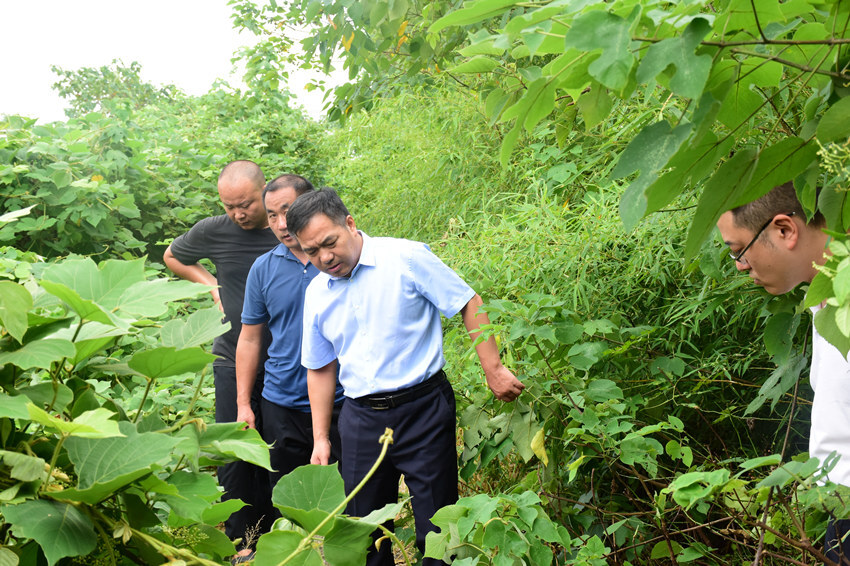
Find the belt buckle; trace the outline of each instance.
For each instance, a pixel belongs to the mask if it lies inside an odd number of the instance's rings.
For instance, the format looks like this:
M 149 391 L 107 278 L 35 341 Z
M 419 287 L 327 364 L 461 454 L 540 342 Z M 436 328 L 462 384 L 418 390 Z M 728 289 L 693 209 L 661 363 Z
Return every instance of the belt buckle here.
M 392 405 L 389 397 L 385 396 L 383 397 L 370 399 L 370 407 L 375 410 L 386 410 L 391 409 Z

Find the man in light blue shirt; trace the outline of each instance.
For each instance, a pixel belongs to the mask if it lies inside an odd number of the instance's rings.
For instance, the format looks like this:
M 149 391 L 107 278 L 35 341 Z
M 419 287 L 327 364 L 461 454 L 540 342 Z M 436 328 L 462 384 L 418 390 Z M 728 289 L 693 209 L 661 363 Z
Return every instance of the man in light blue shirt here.
M 334 190 L 325 189 L 300 196 L 287 213 L 287 225 L 314 266 L 322 272 L 309 286 L 305 297 L 302 363 L 306 368 L 313 422 L 314 445 L 312 463 L 327 464 L 333 447 L 329 434 L 337 371 L 347 399 L 338 419 L 342 445 L 341 470 L 347 492 L 359 483 L 377 458 L 381 447 L 378 440 L 386 427 L 394 429 L 393 443 L 379 470 L 351 502 L 346 512 L 360 517 L 397 500 L 399 476 L 403 473 L 412 498 L 417 546 L 424 553 L 425 535 L 435 529 L 430 520 L 436 510 L 457 501 L 456 415 L 454 394 L 443 370 L 441 314 L 449 318 L 460 312 L 473 341 L 489 319 L 480 309 L 482 299 L 422 243 L 390 238 L 371 238 L 356 229 L 355 222 Z M 491 338 L 475 346 L 489 386 L 499 400 L 514 401 L 525 386 L 501 363 L 495 341 Z M 369 554 L 368 565 L 393 565 L 389 544 Z M 440 563 L 427 558 L 425 564 Z
M 309 261 L 294 238 L 288 234 L 285 214 L 297 196 L 313 190 L 312 184 L 302 176 L 288 174 L 280 176 L 268 183 L 263 191 L 263 199 L 271 229 L 282 243 L 254 261 L 247 277 L 242 317 L 242 326 L 236 350 L 237 420 L 255 427 L 255 418 L 250 400 L 259 364 L 263 357 L 263 329 L 268 327 L 272 337 L 264 367 L 264 383 L 261 402 L 262 422 L 260 431 L 265 441 L 271 444 L 270 459 L 274 471 L 269 474 L 272 490 L 281 477 L 299 466 L 309 464 L 313 446 L 312 426 L 306 379 L 307 370 L 301 364 L 301 338 L 304 294 L 310 282 L 319 272 Z M 342 389 L 338 386 L 335 399 L 337 405 L 342 402 Z M 336 433 L 335 422 L 331 433 Z

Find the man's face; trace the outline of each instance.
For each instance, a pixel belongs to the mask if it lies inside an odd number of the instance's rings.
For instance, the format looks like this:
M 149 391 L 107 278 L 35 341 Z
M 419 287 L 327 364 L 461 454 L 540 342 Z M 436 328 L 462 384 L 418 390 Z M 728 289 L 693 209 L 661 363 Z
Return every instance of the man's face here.
M 249 179 L 245 178 L 234 180 L 226 180 L 219 182 L 218 189 L 221 201 L 229 218 L 240 227 L 246 230 L 261 229 L 268 226 L 265 208 L 262 201 L 262 187 L 259 187 Z
M 296 235 L 303 250 L 309 257 L 314 266 L 321 271 L 335 277 L 347 277 L 358 263 L 362 246 L 362 239 L 357 231 L 354 220 L 350 215 L 346 217 L 345 225 L 340 225 L 324 214 L 319 213 L 312 217 L 305 227 Z
M 281 242 L 289 248 L 300 252 L 301 247 L 296 239 L 290 235 L 287 229 L 286 218 L 286 214 L 289 208 L 298 196 L 292 187 L 285 187 L 275 191 L 267 193 L 265 197 L 265 206 L 268 218 L 268 222 L 271 229 Z
M 780 239 L 777 244 L 772 241 L 775 237 L 776 228 L 772 223 L 746 251 L 741 261 L 734 262 L 739 271 L 746 271 L 755 284 L 763 287 L 770 294 L 779 295 L 790 291 L 804 280 L 793 275 L 794 270 L 790 269 L 794 261 Z M 719 219 L 717 225 L 723 239 L 729 247 L 731 253 L 737 255 L 751 242 L 756 235 L 752 230 L 739 226 L 735 221 L 732 212 L 726 212 Z

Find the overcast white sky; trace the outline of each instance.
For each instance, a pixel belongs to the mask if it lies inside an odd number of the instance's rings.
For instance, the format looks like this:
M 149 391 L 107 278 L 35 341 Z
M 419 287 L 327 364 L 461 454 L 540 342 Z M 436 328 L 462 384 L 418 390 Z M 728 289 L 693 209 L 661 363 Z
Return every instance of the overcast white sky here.
M 157 84 L 174 84 L 188 94 L 204 94 L 218 77 L 235 85 L 240 85 L 240 76 L 231 76 L 231 56 L 238 47 L 251 44 L 253 37 L 248 31 L 240 35 L 232 28 L 227 0 L 147 0 L 143 2 L 126 2 L 119 0 L 0 0 L 0 52 L 5 53 L 2 69 L 3 82 L 0 86 L 0 114 L 22 114 L 39 118 L 39 123 L 64 119 L 64 102 L 50 87 L 57 80 L 49 66 L 54 65 L 67 69 L 107 65 L 114 59 L 121 59 L 126 65 L 136 60 L 142 65 L 142 79 Z M 298 74 L 290 80 L 289 89 L 312 116 L 317 117 L 321 114 L 321 92 L 306 93 L 303 88 L 308 78 Z

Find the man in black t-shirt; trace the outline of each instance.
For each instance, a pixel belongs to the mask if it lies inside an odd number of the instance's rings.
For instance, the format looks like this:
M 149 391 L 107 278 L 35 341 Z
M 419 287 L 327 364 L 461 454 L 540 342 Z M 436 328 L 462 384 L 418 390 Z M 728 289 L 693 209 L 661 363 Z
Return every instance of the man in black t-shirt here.
M 212 352 L 218 356 L 213 364 L 215 387 L 215 422 L 235 422 L 237 417 L 235 368 L 236 347 L 241 328 L 241 315 L 247 274 L 256 258 L 280 243 L 269 227 L 262 197 L 265 178 L 258 165 L 250 161 L 240 160 L 226 164 L 218 179 L 218 193 L 227 214 L 201 220 L 186 233 L 176 238 L 166 250 L 163 258 L 167 267 L 178 277 L 211 286 L 211 294 L 232 328 L 215 339 Z M 259 534 L 267 531 L 274 516 L 267 470 L 244 462 L 235 462 L 218 468 L 218 479 L 225 492 L 225 499 L 238 498 L 248 504 L 225 521 L 225 532 L 232 539 L 240 538 L 247 539 L 245 531 L 259 525 Z M 263 380 L 260 375 L 252 397 L 255 415 L 261 419 L 259 411 Z M 206 258 L 211 260 L 217 272 L 215 277 L 197 261 Z M 263 353 L 270 342 L 270 335 L 265 334 Z

